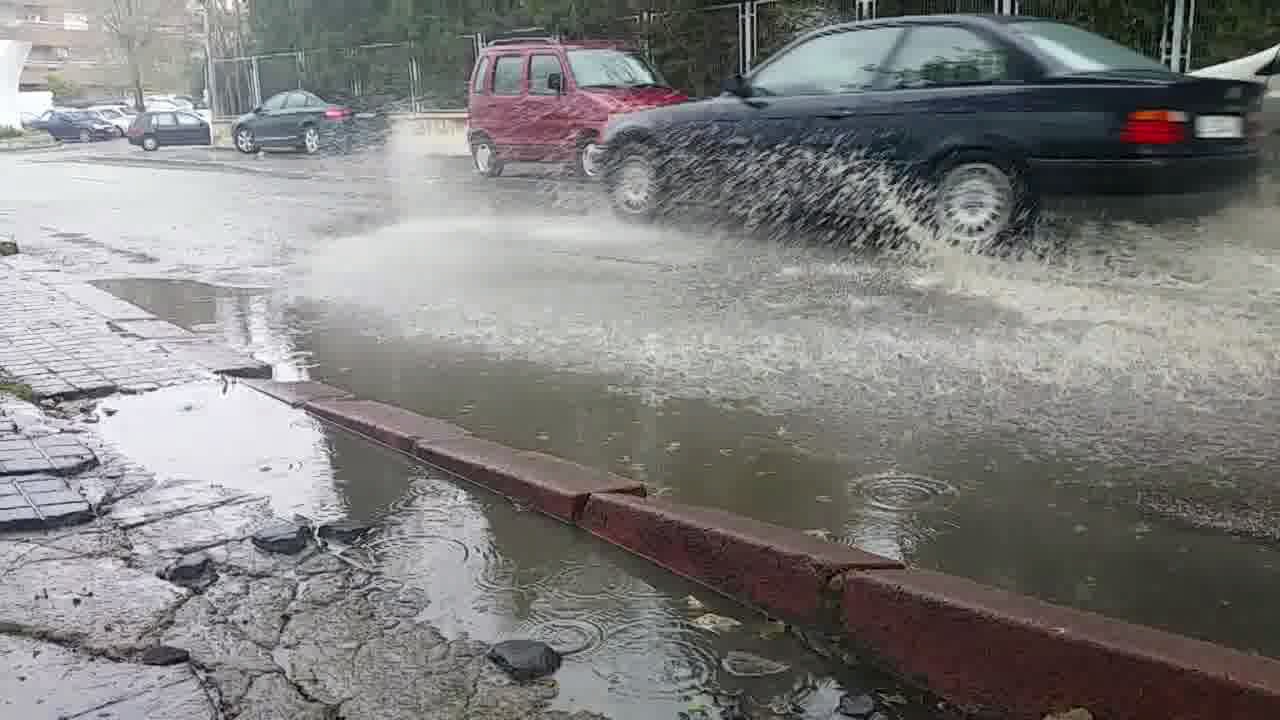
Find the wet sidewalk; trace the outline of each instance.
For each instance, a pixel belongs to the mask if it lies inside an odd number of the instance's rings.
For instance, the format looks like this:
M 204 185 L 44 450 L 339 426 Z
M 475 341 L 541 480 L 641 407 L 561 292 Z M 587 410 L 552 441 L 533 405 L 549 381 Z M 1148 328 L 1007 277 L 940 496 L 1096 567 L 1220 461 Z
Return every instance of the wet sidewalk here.
M 465 718 L 473 720 L 810 717 L 909 720 L 940 717 L 924 698 L 875 671 L 822 660 L 778 624 L 566 527 L 334 428 L 219 373 L 269 371 L 265 366 L 188 335 L 49 266 L 7 257 L 0 282 L 19 307 L 0 324 L 0 370 L 10 391 L 29 384 L 41 407 L 4 393 L 0 405 L 0 715 L 38 720 L 71 717 L 256 720 Z M 550 677 L 516 683 L 486 656 L 497 642 L 528 639 L 564 652 L 563 666 Z

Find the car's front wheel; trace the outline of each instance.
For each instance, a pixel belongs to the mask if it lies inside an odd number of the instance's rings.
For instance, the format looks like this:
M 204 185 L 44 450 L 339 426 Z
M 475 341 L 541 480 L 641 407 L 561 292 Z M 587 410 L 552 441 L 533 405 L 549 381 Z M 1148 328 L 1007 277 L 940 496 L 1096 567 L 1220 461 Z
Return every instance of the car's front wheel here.
M 234 136 L 234 144 L 239 151 L 246 154 L 252 154 L 258 150 L 254 134 L 251 129 L 242 127 L 237 129 Z
M 603 150 L 595 138 L 587 138 L 579 142 L 577 148 L 575 156 L 575 173 L 578 177 L 589 180 L 598 180 L 603 171 Z
M 657 167 L 650 153 L 640 146 L 633 146 L 621 150 L 616 160 L 608 170 L 605 180 L 610 203 L 616 214 L 627 219 L 646 221 L 652 219 L 658 212 L 661 201 L 661 183 Z
M 1036 204 L 1032 193 L 1015 173 L 988 159 L 962 159 L 949 166 L 939 176 L 933 210 L 933 220 L 940 238 L 954 244 L 966 246 L 981 252 L 989 251 L 1017 239 L 1028 230 L 1034 222 Z
M 484 177 L 494 178 L 502 175 L 504 164 L 497 151 L 496 147 L 488 137 L 480 137 L 473 141 L 472 146 L 473 163 L 477 173 Z
M 141 145 L 145 151 L 154 152 L 160 147 L 156 137 L 148 135 L 143 138 Z

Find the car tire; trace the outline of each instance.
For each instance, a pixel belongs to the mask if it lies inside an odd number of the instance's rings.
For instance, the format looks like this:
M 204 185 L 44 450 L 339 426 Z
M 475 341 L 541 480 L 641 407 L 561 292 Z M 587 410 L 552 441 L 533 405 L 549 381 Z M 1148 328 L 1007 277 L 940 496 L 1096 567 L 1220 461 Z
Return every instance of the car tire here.
M 141 146 L 144 151 L 153 152 L 159 149 L 159 144 L 156 137 L 148 135 L 143 138 L 141 142 Z
M 125 130 L 119 127 L 114 127 L 113 133 L 116 138 L 123 138 L 125 135 Z
M 1039 200 L 1023 174 L 1016 166 L 987 154 L 964 153 L 954 156 L 940 168 L 935 177 L 935 193 L 932 204 L 930 221 L 939 238 L 948 243 L 965 246 L 980 253 L 1000 252 L 1026 238 L 1038 219 Z
M 603 172 L 601 147 L 598 143 L 598 138 L 594 136 L 588 136 L 579 140 L 575 151 L 574 164 L 574 170 L 577 177 L 586 180 L 599 180 Z
M 471 145 L 471 149 L 473 160 L 473 165 L 477 173 L 483 177 L 492 178 L 500 177 L 504 169 L 504 163 L 499 155 L 495 144 L 487 136 L 481 136 L 474 139 Z
M 299 140 L 299 149 L 309 155 L 318 153 L 321 148 L 321 138 L 319 129 L 311 124 L 303 128 L 302 134 Z
M 652 150 L 644 145 L 632 144 L 620 149 L 605 171 L 603 178 L 610 205 L 617 216 L 628 221 L 651 222 L 659 213 L 663 203 L 663 193 L 662 180 Z
M 80 130 L 78 136 L 80 143 L 91 143 L 93 140 L 93 133 L 89 130 Z
M 235 129 L 233 137 L 235 146 L 241 153 L 248 154 L 252 154 L 258 152 L 258 147 L 254 133 L 250 128 L 240 127 Z

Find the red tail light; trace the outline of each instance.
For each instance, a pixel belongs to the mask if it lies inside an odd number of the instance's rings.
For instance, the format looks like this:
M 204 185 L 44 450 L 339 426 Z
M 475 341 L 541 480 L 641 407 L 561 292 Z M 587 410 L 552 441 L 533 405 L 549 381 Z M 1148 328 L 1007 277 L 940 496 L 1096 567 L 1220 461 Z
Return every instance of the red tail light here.
M 1166 110 L 1145 110 L 1130 113 L 1121 135 L 1122 141 L 1130 144 L 1153 145 L 1169 145 L 1184 142 L 1187 137 L 1187 126 L 1188 118 L 1185 112 Z
M 342 119 L 349 116 L 353 113 L 349 108 L 341 107 L 331 107 L 325 110 L 325 117 L 329 119 Z

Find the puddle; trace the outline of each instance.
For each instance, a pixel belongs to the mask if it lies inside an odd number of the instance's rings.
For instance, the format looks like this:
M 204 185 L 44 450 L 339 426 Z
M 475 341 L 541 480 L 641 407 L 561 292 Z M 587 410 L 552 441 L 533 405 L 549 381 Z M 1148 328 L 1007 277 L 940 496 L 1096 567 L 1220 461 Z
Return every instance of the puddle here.
M 903 693 L 897 683 L 874 672 L 828 665 L 764 618 L 570 528 L 473 487 L 446 480 L 392 452 L 335 429 L 239 384 L 212 382 L 105 400 L 98 427 L 107 440 L 185 493 L 248 492 L 266 495 L 276 513 L 324 519 L 350 516 L 378 523 L 366 542 L 376 571 L 428 596 L 430 602 L 418 617 L 450 635 L 464 634 L 487 641 L 521 638 L 541 639 L 570 654 L 556 677 L 561 691 L 553 706 L 566 710 L 594 710 L 617 720 L 645 720 L 736 703 L 753 713 L 782 709 L 794 717 L 830 718 L 843 692 Z M 934 718 L 937 713 L 921 705 L 898 708 L 904 720 Z M 698 619 L 710 614 L 734 620 L 713 628 Z

